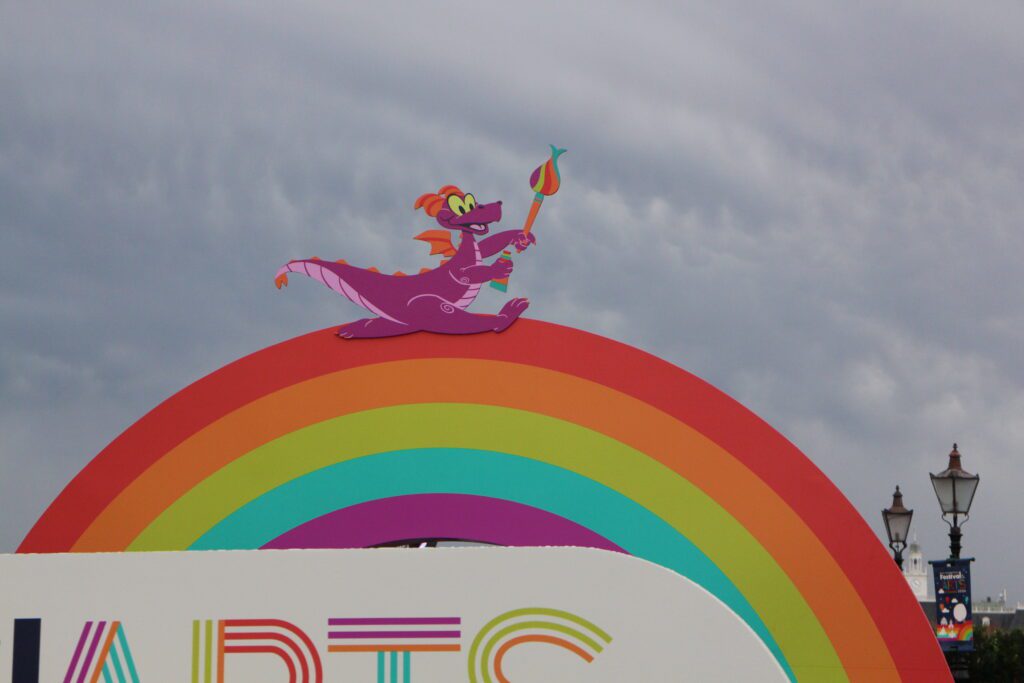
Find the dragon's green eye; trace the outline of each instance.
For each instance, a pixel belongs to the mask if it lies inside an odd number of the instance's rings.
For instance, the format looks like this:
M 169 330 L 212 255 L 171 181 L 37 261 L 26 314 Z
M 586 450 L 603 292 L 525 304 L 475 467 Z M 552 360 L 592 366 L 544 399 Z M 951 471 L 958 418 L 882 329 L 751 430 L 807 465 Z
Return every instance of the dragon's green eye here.
M 464 202 L 465 206 L 467 212 L 472 211 L 476 206 L 476 202 L 475 197 L 471 194 L 466 194 L 464 198 Z
M 451 194 L 447 199 L 449 209 L 458 216 L 464 215 L 468 210 L 464 201 L 463 198 Z

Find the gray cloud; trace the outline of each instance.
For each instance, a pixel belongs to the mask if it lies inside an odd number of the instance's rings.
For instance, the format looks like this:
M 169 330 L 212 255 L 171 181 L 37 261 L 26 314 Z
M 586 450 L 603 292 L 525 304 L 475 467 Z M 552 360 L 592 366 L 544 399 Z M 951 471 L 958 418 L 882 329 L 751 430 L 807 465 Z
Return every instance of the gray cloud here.
M 334 4 L 109 4 L 103 13 L 74 4 L 5 6 L 0 12 L 0 315 L 0 496 L 5 501 L 0 548 L 12 549 L 58 489 L 117 433 L 175 390 L 233 359 L 298 332 L 344 321 L 356 311 L 319 291 L 274 292 L 269 275 L 286 258 L 315 254 L 410 271 L 429 262 L 411 236 L 424 226 L 410 201 L 442 183 L 456 182 L 506 202 L 508 222 L 520 221 L 528 203 L 526 177 L 549 141 L 568 147 L 564 190 L 545 208 L 539 249 L 517 263 L 515 286 L 534 301 L 531 315 L 599 332 L 652 351 L 706 378 L 766 418 L 805 451 L 840 487 L 874 527 L 894 483 L 902 482 L 927 554 L 939 557 L 945 544 L 926 472 L 939 470 L 954 439 L 983 479 L 966 539 L 980 589 L 1023 596 L 1024 548 L 1015 542 L 1023 468 L 1017 454 L 1024 440 L 1024 306 L 1021 302 L 1024 128 L 1021 124 L 1024 10 L 1014 3 L 859 5 L 789 2 L 770 6 L 579 3 L 338 7 Z

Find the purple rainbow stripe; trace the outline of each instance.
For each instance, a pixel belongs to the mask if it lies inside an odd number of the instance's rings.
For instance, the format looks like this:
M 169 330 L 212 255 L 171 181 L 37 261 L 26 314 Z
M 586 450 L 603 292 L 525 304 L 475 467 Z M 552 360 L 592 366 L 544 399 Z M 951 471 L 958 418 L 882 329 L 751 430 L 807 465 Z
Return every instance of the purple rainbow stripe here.
M 543 510 L 507 500 L 466 494 L 413 494 L 405 496 L 378 499 L 334 511 L 309 521 L 277 537 L 262 547 L 270 549 L 311 548 L 361 548 L 406 538 L 449 538 L 492 543 L 505 546 L 566 546 L 589 547 L 625 553 L 621 547 L 577 523 Z

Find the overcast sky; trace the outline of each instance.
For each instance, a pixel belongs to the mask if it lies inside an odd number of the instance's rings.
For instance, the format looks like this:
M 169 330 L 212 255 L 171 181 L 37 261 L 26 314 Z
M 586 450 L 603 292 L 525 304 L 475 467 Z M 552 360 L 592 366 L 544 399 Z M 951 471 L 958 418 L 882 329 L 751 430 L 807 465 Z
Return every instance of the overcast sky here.
M 927 473 L 941 470 L 954 440 L 982 480 L 965 534 L 965 554 L 974 555 L 976 596 L 1009 588 L 1011 599 L 1024 600 L 1024 355 L 1024 230 L 1024 8 L 1017 2 L 826 3 L 816 1 L 764 3 L 352 3 L 108 3 L 102 11 L 77 3 L 2 3 L 0 18 L 0 551 L 11 551 L 62 487 L 117 434 L 170 394 L 238 357 L 303 332 L 361 317 L 354 306 L 313 285 L 274 291 L 272 273 L 286 259 L 314 255 L 409 271 L 433 262 L 410 236 L 429 226 L 410 207 L 417 195 L 454 182 L 485 200 L 503 199 L 507 224 L 520 224 L 529 203 L 528 174 L 546 155 L 549 141 L 571 150 L 562 160 L 563 186 L 537 222 L 538 248 L 518 260 L 512 286 L 533 301 L 528 316 L 587 329 L 651 351 L 710 381 L 771 422 L 832 478 L 876 531 L 895 484 L 902 484 L 926 557 L 945 557 L 947 542 Z M 474 309 L 496 311 L 502 300 L 489 294 Z

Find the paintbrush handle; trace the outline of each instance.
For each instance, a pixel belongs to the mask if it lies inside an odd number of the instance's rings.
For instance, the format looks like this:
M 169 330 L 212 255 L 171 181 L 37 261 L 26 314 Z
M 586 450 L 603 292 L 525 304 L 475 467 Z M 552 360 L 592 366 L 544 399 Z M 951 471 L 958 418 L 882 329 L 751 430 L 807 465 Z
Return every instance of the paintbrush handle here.
M 538 192 L 536 194 L 523 227 L 524 234 L 529 234 L 532 228 L 534 222 L 539 212 L 539 210 L 544 199 L 544 195 Z

